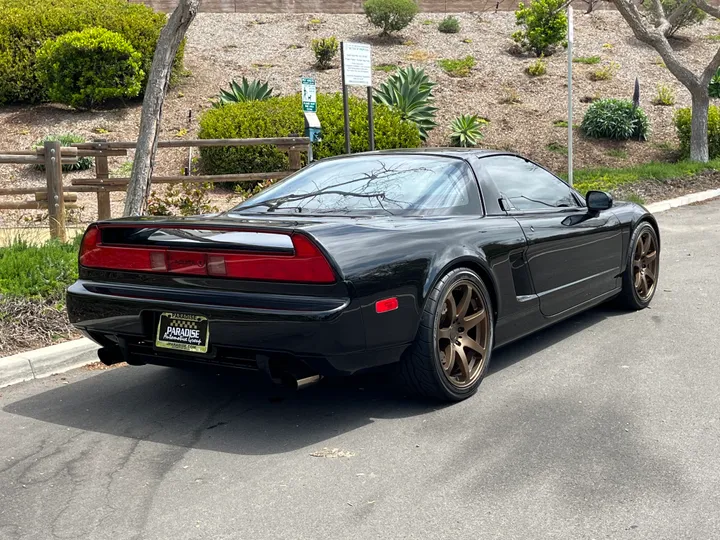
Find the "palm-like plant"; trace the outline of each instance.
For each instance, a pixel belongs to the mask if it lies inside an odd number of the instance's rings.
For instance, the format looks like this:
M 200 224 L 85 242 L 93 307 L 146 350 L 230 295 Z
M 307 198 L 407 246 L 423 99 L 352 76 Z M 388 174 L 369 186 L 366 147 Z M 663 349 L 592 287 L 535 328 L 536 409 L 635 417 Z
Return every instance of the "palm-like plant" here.
M 273 97 L 273 88 L 269 88 L 269 83 L 257 80 L 248 81 L 244 76 L 240 85 L 233 79 L 229 85 L 229 90 L 221 89 L 218 96 L 218 100 L 213 103 L 214 108 L 220 107 L 226 104 L 251 101 L 259 101 L 266 100 Z
M 451 125 L 451 141 L 453 146 L 468 147 L 475 147 L 483 137 L 482 128 L 488 122 L 476 115 L 461 115 L 454 119 Z
M 381 84 L 374 94 L 374 101 L 400 112 L 403 118 L 416 124 L 423 142 L 427 139 L 428 133 L 438 124 L 434 121 L 437 108 L 432 105 L 434 98 L 432 90 L 436 83 L 430 81 L 423 69 L 415 69 L 412 65 L 405 68 L 400 68 L 385 82 Z

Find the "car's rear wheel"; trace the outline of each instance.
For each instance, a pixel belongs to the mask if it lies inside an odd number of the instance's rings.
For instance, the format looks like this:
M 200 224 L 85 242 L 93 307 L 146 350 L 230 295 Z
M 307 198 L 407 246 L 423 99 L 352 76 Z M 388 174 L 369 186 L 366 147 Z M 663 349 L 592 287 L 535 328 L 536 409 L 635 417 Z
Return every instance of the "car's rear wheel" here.
M 636 310 L 643 309 L 649 305 L 656 291 L 659 272 L 659 244 L 656 231 L 650 223 L 643 221 L 636 228 L 631 238 L 626 269 L 623 275 L 623 288 L 619 298 L 621 302 L 625 307 Z
M 492 305 L 487 287 L 475 272 L 466 268 L 460 268 L 450 272 L 439 281 L 430 294 L 423 312 L 420 327 L 414 343 L 404 356 L 401 363 L 401 375 L 409 388 L 420 395 L 445 401 L 460 401 L 474 394 L 486 374 L 491 354 L 494 324 Z

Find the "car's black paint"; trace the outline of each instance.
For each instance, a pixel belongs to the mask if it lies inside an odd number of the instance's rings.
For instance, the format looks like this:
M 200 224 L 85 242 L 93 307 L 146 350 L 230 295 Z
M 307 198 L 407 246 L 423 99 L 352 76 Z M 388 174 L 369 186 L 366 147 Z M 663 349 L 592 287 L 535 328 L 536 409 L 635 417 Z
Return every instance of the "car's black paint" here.
M 427 149 L 423 152 L 466 160 L 476 174 L 485 216 L 431 217 L 301 217 L 266 214 L 262 215 L 222 214 L 189 218 L 127 218 L 108 222 L 116 226 L 175 225 L 277 231 L 301 231 L 314 239 L 326 254 L 339 279 L 332 285 L 289 284 L 189 276 L 145 274 L 80 268 L 80 280 L 68 289 L 68 311 L 72 322 L 103 346 L 130 351 L 143 361 L 168 364 L 181 360 L 221 362 L 225 356 L 241 367 L 233 358 L 281 355 L 292 355 L 319 373 L 349 373 L 398 360 L 416 336 L 421 313 L 432 288 L 450 269 L 471 267 L 486 283 L 496 315 L 495 347 L 503 345 L 618 294 L 631 232 L 640 220 L 647 220 L 658 230 L 654 218 L 639 204 L 617 203 L 607 210 L 591 211 L 577 194 L 579 207 L 535 212 L 503 212 L 496 189 L 482 171 L 482 157 L 499 153 L 465 150 Z M 150 345 L 157 313 L 170 310 L 201 314 L 210 318 L 211 354 L 205 357 L 159 353 Z M 374 302 L 390 297 L 399 298 L 399 310 L 377 314 Z

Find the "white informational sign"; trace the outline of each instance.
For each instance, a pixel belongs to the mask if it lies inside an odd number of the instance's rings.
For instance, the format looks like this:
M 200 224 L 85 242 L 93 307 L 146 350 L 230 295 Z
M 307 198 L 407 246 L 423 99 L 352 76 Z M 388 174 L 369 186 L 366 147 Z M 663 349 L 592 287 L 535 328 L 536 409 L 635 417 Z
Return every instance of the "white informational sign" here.
M 569 43 L 573 43 L 574 39 L 574 34 L 573 13 L 573 9 L 570 5 L 568 8 L 568 41 Z
M 302 90 L 302 107 L 304 112 L 317 112 L 316 95 L 316 81 L 312 78 L 301 78 Z
M 345 85 L 372 87 L 372 73 L 371 46 L 367 44 L 347 42 L 343 42 L 343 49 L 342 68 L 343 66 Z

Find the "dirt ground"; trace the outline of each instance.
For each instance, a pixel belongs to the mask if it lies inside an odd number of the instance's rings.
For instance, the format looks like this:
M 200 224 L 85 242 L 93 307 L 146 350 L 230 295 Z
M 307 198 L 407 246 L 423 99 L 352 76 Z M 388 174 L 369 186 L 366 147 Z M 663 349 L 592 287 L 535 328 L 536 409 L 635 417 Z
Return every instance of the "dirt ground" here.
M 567 119 L 566 55 L 561 51 L 547 59 L 547 75 L 532 79 L 524 70 L 534 59 L 508 54 L 515 22 L 513 13 L 458 14 L 462 26 L 459 34 L 439 34 L 436 23 L 446 14 L 422 14 L 394 40 L 379 40 L 377 32 L 361 15 L 262 15 L 201 13 L 189 31 L 185 65 L 191 73 L 167 97 L 161 139 L 193 138 L 197 132 L 197 119 L 212 99 L 231 78 L 247 77 L 268 80 L 276 93 L 287 94 L 299 91 L 301 76 L 314 76 L 321 92 L 340 91 L 339 61 L 328 71 L 316 71 L 310 43 L 313 38 L 335 35 L 339 39 L 373 43 L 373 63 L 423 67 L 437 84 L 435 91 L 439 126 L 430 134 L 429 146 L 448 145 L 449 124 L 456 115 L 476 113 L 488 119 L 483 146 L 519 151 L 559 172 L 566 171 L 566 129 L 555 127 L 552 122 Z M 579 124 L 588 105 L 583 102 L 592 97 L 631 97 L 636 76 L 641 84 L 641 105 L 650 117 L 652 133 L 648 142 L 605 143 L 575 135 L 575 167 L 582 168 L 596 166 L 618 166 L 672 158 L 677 144 L 672 122 L 674 108 L 689 105 L 689 95 L 662 64 L 656 52 L 636 40 L 620 16 L 611 10 L 576 16 L 574 56 L 601 56 L 600 65 L 574 64 L 574 123 Z M 35 141 L 50 133 L 75 132 L 89 139 L 134 140 L 138 131 L 140 102 L 133 102 L 122 108 L 81 113 L 55 105 L 1 107 L 0 113 L 0 149 L 28 149 Z M 720 33 L 720 22 L 709 21 L 684 31 L 674 45 L 697 72 L 719 48 L 713 37 Z M 27 167 L 0 164 L 0 187 L 43 186 L 44 175 Z M 473 55 L 477 63 L 467 78 L 451 78 L 436 65 L 437 59 L 462 57 Z M 158 174 L 180 174 L 188 159 L 187 150 L 162 150 L 156 168 Z M 0 227 L 31 225 L 43 219 L 43 211 L 0 211 Z M 79 194 L 80 209 L 70 212 L 71 221 L 86 222 L 96 218 L 95 194 Z M 675 88 L 676 107 L 652 105 L 659 83 Z M 590 81 L 590 71 L 614 63 L 618 72 L 608 81 Z M 213 203 L 221 209 L 230 208 L 238 199 L 229 192 L 213 193 Z M 113 193 L 113 216 L 121 215 L 123 193 Z M 118 174 L 129 158 L 111 158 L 111 170 Z M 66 174 L 66 184 L 71 178 L 92 176 L 92 171 Z M 375 70 L 373 82 L 376 86 L 389 75 Z M 506 104 L 504 98 L 515 93 L 521 103 Z M 664 197 L 652 190 L 645 202 Z M 717 186 L 717 175 L 712 175 L 705 185 Z

